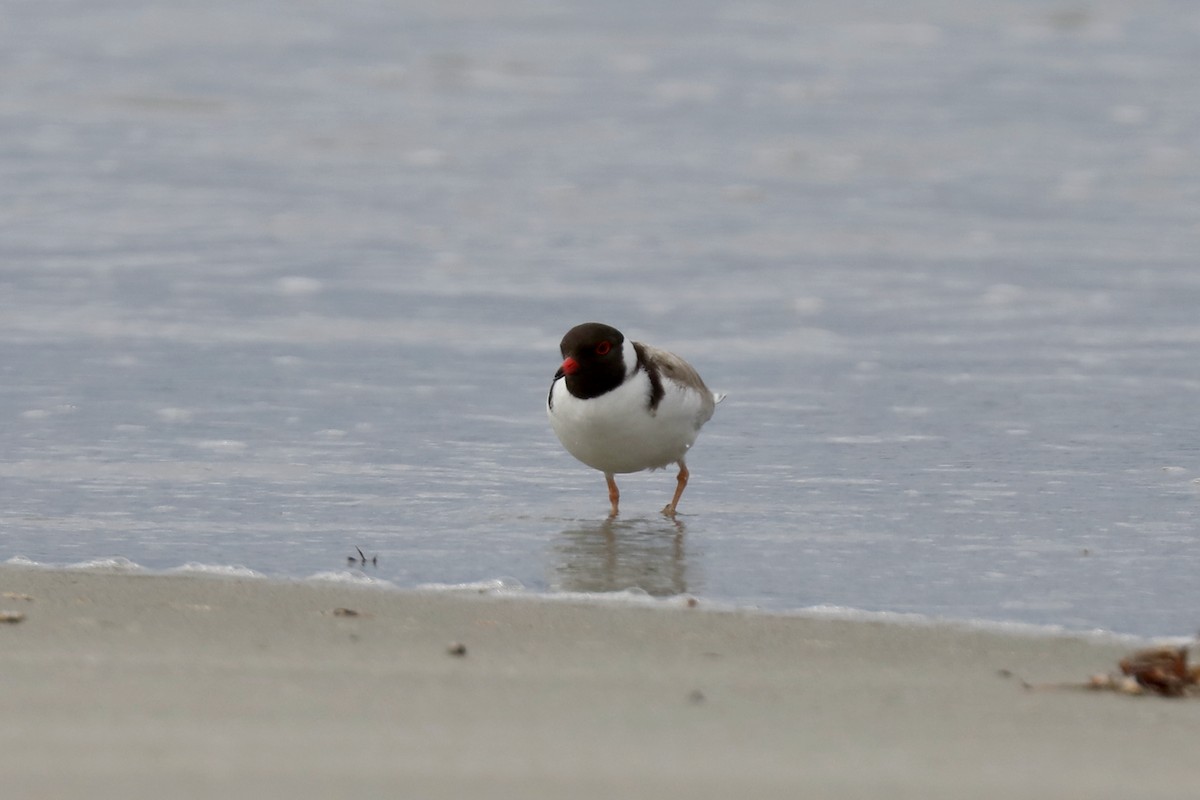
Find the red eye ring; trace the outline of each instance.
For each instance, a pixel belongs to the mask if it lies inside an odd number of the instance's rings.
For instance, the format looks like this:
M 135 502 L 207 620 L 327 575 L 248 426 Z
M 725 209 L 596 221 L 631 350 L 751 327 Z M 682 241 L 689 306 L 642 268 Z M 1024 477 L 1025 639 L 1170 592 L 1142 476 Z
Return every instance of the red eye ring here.
M 595 348 L 595 353 L 600 356 L 605 356 L 611 351 L 611 343 L 607 341 L 601 341 Z

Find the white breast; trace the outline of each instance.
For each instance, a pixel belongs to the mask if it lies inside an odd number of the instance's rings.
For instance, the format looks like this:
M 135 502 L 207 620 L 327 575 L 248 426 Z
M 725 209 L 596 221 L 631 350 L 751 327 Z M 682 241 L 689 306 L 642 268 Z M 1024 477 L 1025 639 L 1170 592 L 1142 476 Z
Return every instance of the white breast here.
M 667 379 L 662 380 L 664 394 L 653 414 L 648 407 L 651 390 L 650 381 L 644 371 L 636 371 L 615 389 L 600 396 L 583 400 L 576 398 L 567 390 L 565 378 L 556 380 L 551 389 L 549 415 L 552 428 L 568 452 L 587 465 L 607 473 L 626 473 L 663 467 L 682 459 L 695 440 L 700 428 L 712 414 L 712 401 L 707 402 L 699 391 Z

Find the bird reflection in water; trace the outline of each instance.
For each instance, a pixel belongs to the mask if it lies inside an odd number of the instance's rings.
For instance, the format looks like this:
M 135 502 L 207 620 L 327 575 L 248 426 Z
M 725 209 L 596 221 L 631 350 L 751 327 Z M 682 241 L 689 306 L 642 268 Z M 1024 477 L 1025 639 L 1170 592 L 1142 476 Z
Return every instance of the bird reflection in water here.
M 610 518 L 601 522 L 587 523 L 564 529 L 555 544 L 554 584 L 558 590 L 584 592 L 608 592 L 639 589 L 653 596 L 672 596 L 696 591 L 696 586 L 689 585 L 688 564 L 684 523 L 680 520 L 622 520 Z

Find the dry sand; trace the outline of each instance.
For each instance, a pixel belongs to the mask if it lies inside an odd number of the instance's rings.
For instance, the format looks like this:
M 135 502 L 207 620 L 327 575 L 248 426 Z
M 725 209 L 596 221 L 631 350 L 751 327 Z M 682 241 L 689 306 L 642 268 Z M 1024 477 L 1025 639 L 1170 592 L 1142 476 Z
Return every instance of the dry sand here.
M 687 609 L 377 590 L 350 585 L 2 568 L 0 609 L 24 612 L 24 621 L 0 626 L 0 781 L 4 798 L 345 798 L 351 797 L 686 798 L 1178 798 L 1200 790 L 1200 702 L 1077 691 L 1029 692 L 997 672 L 1006 668 L 1036 681 L 1078 680 L 1113 667 L 1127 646 L 1066 637 L 1024 636 L 947 627 L 819 620 Z M 446 652 L 453 640 L 466 645 L 463 657 Z M 355 618 L 333 614 L 339 606 L 357 610 Z

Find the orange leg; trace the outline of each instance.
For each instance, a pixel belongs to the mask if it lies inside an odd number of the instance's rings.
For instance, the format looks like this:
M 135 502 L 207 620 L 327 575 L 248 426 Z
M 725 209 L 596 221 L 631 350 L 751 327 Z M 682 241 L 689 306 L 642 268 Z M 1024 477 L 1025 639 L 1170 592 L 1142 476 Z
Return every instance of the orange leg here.
M 610 517 L 615 517 L 618 515 L 619 495 L 619 491 L 614 479 L 613 473 L 606 473 L 605 476 L 608 488 L 611 507 Z
M 681 497 L 687 485 L 689 476 L 689 472 L 684 462 L 681 459 L 678 463 L 680 468 L 677 478 L 677 486 L 673 497 L 670 503 L 665 506 L 662 512 L 666 516 L 674 517 L 676 513 L 676 508 Z

